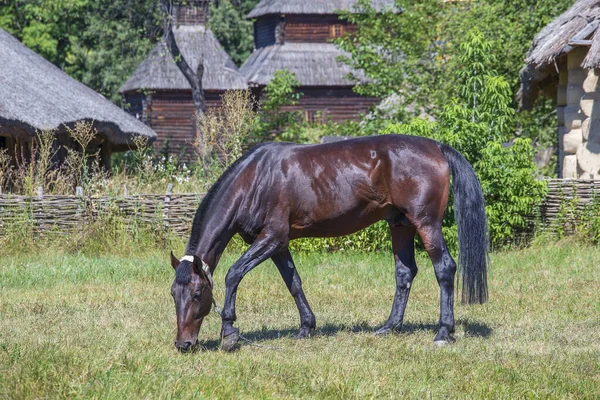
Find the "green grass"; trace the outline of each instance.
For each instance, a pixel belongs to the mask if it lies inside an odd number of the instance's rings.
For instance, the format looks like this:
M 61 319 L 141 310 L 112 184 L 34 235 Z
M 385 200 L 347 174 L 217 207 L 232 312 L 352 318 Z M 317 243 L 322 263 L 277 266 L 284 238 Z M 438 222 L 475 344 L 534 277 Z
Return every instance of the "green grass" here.
M 491 301 L 483 306 L 457 306 L 457 343 L 439 349 L 433 345 L 438 315 L 439 291 L 430 261 L 420 258 L 420 268 L 407 309 L 404 333 L 376 338 L 372 332 L 384 322 L 390 310 L 394 288 L 392 260 L 388 254 L 340 254 L 295 256 L 309 302 L 317 317 L 318 329 L 311 339 L 299 341 L 292 338 L 298 326 L 298 314 L 293 301 L 271 261 L 255 269 L 239 286 L 237 315 L 242 334 L 264 347 L 245 345 L 233 354 L 218 351 L 219 319 L 215 313 L 208 317 L 201 331 L 200 340 L 208 350 L 182 355 L 174 350 L 175 314 L 169 290 L 173 275 L 165 254 L 156 252 L 143 255 L 87 257 L 48 252 L 0 258 L 0 398 L 361 398 L 597 398 L 600 392 L 600 249 L 565 244 L 494 254 L 490 282 Z M 233 258 L 227 255 L 216 274 L 216 299 L 222 303 L 224 275 Z

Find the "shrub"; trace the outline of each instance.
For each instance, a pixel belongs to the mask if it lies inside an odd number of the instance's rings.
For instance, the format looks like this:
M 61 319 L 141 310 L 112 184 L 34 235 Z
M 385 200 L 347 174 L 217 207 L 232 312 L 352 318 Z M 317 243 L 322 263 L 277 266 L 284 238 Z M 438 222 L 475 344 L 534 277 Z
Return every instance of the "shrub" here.
M 249 90 L 231 91 L 225 93 L 222 98 L 222 109 L 210 109 L 205 113 L 197 117 L 197 135 L 194 144 L 194 148 L 199 160 L 196 171 L 201 180 L 207 183 L 213 183 L 224 170 L 238 158 L 242 156 L 244 149 L 251 141 L 251 137 L 257 116 L 254 110 L 255 102 Z
M 405 125 L 391 123 L 384 129 L 383 133 L 400 133 L 428 137 L 450 145 L 462 153 L 473 166 L 482 186 L 485 198 L 491 239 L 492 243 L 499 246 L 515 242 L 518 235 L 526 229 L 536 206 L 540 203 L 545 193 L 545 183 L 536 179 L 536 168 L 533 162 L 533 151 L 530 139 L 517 139 L 508 143 L 514 124 L 514 111 L 511 107 L 512 95 L 508 83 L 501 77 L 495 76 L 487 66 L 490 58 L 489 45 L 479 31 L 472 31 L 467 42 L 461 45 L 462 54 L 459 64 L 464 67 L 457 72 L 462 83 L 458 97 L 452 100 L 440 115 L 439 121 L 433 122 L 418 118 Z M 444 223 L 450 237 L 455 237 L 453 216 L 449 212 Z

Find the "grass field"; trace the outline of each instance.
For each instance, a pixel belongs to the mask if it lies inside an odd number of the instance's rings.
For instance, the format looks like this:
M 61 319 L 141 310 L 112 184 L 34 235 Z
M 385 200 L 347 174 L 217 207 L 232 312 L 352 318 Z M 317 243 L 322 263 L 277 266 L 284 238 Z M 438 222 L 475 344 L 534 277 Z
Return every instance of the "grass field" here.
M 218 350 L 219 316 L 210 314 L 199 335 L 205 350 L 183 355 L 174 350 L 175 314 L 169 290 L 173 277 L 165 254 L 155 253 L 142 255 L 87 257 L 50 252 L 0 258 L 0 398 L 299 398 L 597 398 L 600 394 L 600 249 L 566 244 L 494 254 L 490 283 L 490 302 L 482 306 L 456 306 L 457 330 L 455 344 L 437 349 L 433 344 L 439 309 L 438 289 L 430 262 L 422 258 L 407 310 L 404 332 L 381 338 L 372 334 L 388 317 L 394 290 L 391 256 L 384 254 L 359 254 L 299 255 L 295 257 L 309 301 L 317 317 L 318 329 L 311 339 L 299 341 L 292 338 L 298 326 L 298 314 L 292 299 L 271 261 L 257 268 L 242 282 L 238 295 L 238 324 L 245 336 L 263 347 L 244 345 L 232 355 Z M 224 274 L 233 257 L 227 256 L 216 273 L 216 299 L 222 303 Z

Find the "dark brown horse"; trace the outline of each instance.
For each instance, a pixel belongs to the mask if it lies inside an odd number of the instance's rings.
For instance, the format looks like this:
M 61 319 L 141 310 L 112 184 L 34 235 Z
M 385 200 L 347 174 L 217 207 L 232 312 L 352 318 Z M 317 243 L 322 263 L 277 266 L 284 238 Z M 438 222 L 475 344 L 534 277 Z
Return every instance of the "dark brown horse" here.
M 241 258 L 230 267 L 225 280 L 226 290 L 222 319 L 222 349 L 231 350 L 239 340 L 239 330 L 234 328 L 236 292 L 242 278 L 252 269 L 268 258 L 273 260 L 298 307 L 301 322 L 298 338 L 307 337 L 315 326 L 315 317 L 303 292 L 301 281 L 288 248 L 290 240 L 305 237 L 329 237 L 351 234 L 383 219 L 389 223 L 395 260 L 396 293 L 388 321 L 376 332 L 383 334 L 400 329 L 412 282 L 417 273 L 414 252 L 414 236 L 418 233 L 433 263 L 441 295 L 441 309 L 436 343 L 448 343 L 454 330 L 454 284 L 456 265 L 449 252 L 442 234 L 442 221 L 447 205 L 451 174 L 453 178 L 454 210 L 459 231 L 460 263 L 463 282 L 462 301 L 483 303 L 487 298 L 487 225 L 482 191 L 472 168 L 460 153 L 446 145 L 425 138 L 397 135 L 385 135 L 319 145 L 301 145 L 289 143 L 270 143 L 256 146 L 232 165 L 211 188 L 197 210 L 185 256 L 180 261 L 171 255 L 176 277 L 171 290 L 175 301 L 177 318 L 177 338 L 175 344 L 179 350 L 186 351 L 196 344 L 200 327 L 212 304 L 212 275 L 228 242 L 237 232 L 250 246 Z

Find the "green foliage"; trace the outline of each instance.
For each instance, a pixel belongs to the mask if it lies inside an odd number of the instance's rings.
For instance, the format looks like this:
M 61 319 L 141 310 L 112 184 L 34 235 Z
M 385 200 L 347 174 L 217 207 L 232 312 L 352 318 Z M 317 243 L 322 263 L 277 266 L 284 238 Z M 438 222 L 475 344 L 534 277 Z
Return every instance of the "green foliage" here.
M 365 229 L 350 235 L 341 237 L 323 238 L 306 238 L 295 240 L 290 243 L 290 247 L 294 252 L 311 253 L 335 252 L 339 251 L 344 252 L 362 252 L 385 251 L 391 251 L 391 241 L 389 229 L 387 222 L 383 221 L 379 222 Z
M 512 145 L 505 148 L 498 142 L 489 142 L 483 150 L 481 158 L 475 166 L 486 198 L 486 209 L 491 237 L 495 244 L 514 243 L 518 234 L 526 232 L 534 212 L 534 207 L 538 205 L 545 194 L 545 183 L 535 179 L 535 167 L 532 162 L 533 152 L 530 139 L 516 139 Z
M 241 2 L 233 0 L 221 0 L 211 4 L 209 26 L 225 50 L 230 56 L 235 63 L 239 66 L 248 58 L 252 51 L 254 43 L 253 38 L 253 23 L 245 18 L 246 10 L 241 4 L 233 4 Z M 255 4 L 255 1 L 250 2 Z
M 117 89 L 133 71 L 150 50 L 161 31 L 161 21 L 156 0 L 13 0 L 0 3 L 0 27 L 7 30 L 21 40 L 24 44 L 44 57 L 72 76 L 116 102 L 121 101 Z
M 401 94 L 407 105 L 417 101 L 416 96 L 424 94 L 414 89 L 421 83 L 429 65 L 423 62 L 424 55 L 435 40 L 435 25 L 432 18 L 437 12 L 439 5 L 435 0 L 398 2 L 406 10 L 401 14 L 390 12 L 377 13 L 371 5 L 371 0 L 358 0 L 354 10 L 340 13 L 342 18 L 357 26 L 357 33 L 350 33 L 335 41 L 351 57 L 340 57 L 356 70 L 362 70 L 371 79 L 369 84 L 355 86 L 355 91 L 361 94 L 382 97 L 395 93 Z
M 507 1 L 491 0 L 481 0 L 458 2 L 399 0 L 396 4 L 404 10 L 403 14 L 378 13 L 369 5 L 370 1 L 364 0 L 357 3 L 361 14 L 342 13 L 342 17 L 358 25 L 357 31 L 347 35 L 336 42 L 352 56 L 343 60 L 353 67 L 362 69 L 371 80 L 369 84 L 357 86 L 355 90 L 360 93 L 384 97 L 395 94 L 401 99 L 400 105 L 380 117 L 406 123 L 412 115 L 424 113 L 439 118 L 454 98 L 465 98 L 458 90 L 465 89 L 463 76 L 454 72 L 464 68 L 460 55 L 465 52 L 457 44 L 466 42 L 470 31 L 477 29 L 486 38 L 487 46 L 479 56 L 486 57 L 497 55 L 486 61 L 487 68 L 496 71 L 496 75 L 502 78 L 507 91 L 514 94 L 520 86 L 519 71 L 535 35 L 546 25 L 573 4 L 573 0 L 511 0 Z M 556 148 L 555 109 L 548 100 L 540 99 L 531 111 L 523 112 L 511 119 L 512 127 L 500 126 L 500 130 L 508 129 L 511 135 L 530 138 L 535 146 L 552 147 Z M 471 84 L 483 86 L 482 76 L 469 73 Z M 555 160 L 541 171 L 546 175 L 555 176 Z M 507 107 L 517 108 L 513 94 Z M 501 125 L 507 121 L 496 121 Z
M 479 0 L 463 2 L 441 2 L 437 0 L 399 0 L 396 4 L 404 10 L 403 14 L 377 13 L 368 0 L 360 0 L 357 4 L 357 9 L 360 13 L 343 12 L 340 16 L 358 25 L 358 30 L 345 36 L 337 41 L 340 46 L 351 54 L 351 59 L 344 59 L 353 67 L 362 69 L 372 81 L 367 85 L 357 87 L 356 91 L 382 97 L 398 92 L 403 96 L 404 104 L 416 105 L 419 111 L 422 107 L 427 113 L 434 114 L 451 98 L 457 96 L 456 83 L 459 77 L 453 72 L 462 65 L 456 56 L 462 52 L 457 43 L 464 43 L 470 31 L 477 28 L 488 40 L 488 47 L 485 51 L 499 56 L 489 66 L 506 78 L 514 94 L 520 83 L 518 72 L 535 35 L 552 20 L 573 4 L 572 0 L 511 0 L 507 1 L 491 0 Z
M 89 2 L 88 8 L 83 16 L 85 23 L 84 28 L 76 35 L 69 36 L 70 46 L 65 58 L 65 72 L 111 99 L 114 103 L 119 103 L 122 99 L 118 91 L 120 87 L 133 72 L 150 51 L 162 34 L 162 20 L 156 0 L 95 0 Z
M 297 105 L 303 93 L 297 91 L 299 83 L 295 75 L 287 70 L 277 70 L 273 78 L 263 90 L 263 97 L 261 101 L 261 112 L 256 122 L 254 130 L 254 142 L 260 142 L 274 140 L 292 141 L 301 142 L 301 133 L 302 115 L 301 111 L 289 111 L 284 108 L 290 106 Z
M 577 195 L 577 191 L 574 188 L 572 193 L 562 193 L 563 197 L 558 213 L 552 224 L 548 227 L 548 231 L 556 235 L 557 239 L 562 239 L 569 235 L 573 235 L 575 240 L 584 244 L 591 243 L 600 244 L 600 194 L 594 191 L 589 202 L 582 202 L 582 199 Z
M 457 57 L 462 68 L 457 71 L 460 97 L 452 99 L 441 114 L 438 122 L 431 122 L 417 118 L 407 125 L 389 124 L 383 133 L 402 133 L 428 137 L 450 145 L 462 153 L 473 166 L 481 183 L 486 201 L 486 211 L 488 215 L 491 239 L 494 244 L 499 245 L 514 243 L 516 236 L 527 228 L 527 218 L 531 216 L 535 206 L 539 204 L 545 192 L 545 183 L 536 179 L 536 169 L 533 163 L 533 150 L 529 139 L 517 139 L 509 143 L 514 117 L 514 109 L 510 106 L 512 99 L 510 88 L 507 81 L 503 78 L 495 75 L 490 65 L 495 60 L 488 52 L 489 44 L 477 29 L 469 33 L 469 40 L 460 46 L 462 53 Z M 449 230 L 453 223 L 453 217 L 449 214 L 446 219 L 445 224 Z

